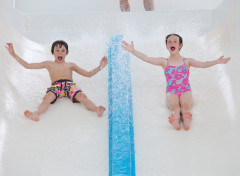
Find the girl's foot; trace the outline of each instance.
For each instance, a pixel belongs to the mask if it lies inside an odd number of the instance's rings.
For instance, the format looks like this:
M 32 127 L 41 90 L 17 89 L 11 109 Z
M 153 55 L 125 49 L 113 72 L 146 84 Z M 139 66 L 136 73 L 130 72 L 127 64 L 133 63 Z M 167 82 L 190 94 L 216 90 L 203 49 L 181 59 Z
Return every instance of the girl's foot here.
M 192 120 L 192 114 L 189 112 L 185 112 L 183 118 L 183 122 L 185 130 L 189 130 L 190 129 L 190 125 Z
M 96 112 L 97 112 L 98 117 L 101 117 L 105 110 L 105 108 L 106 107 L 100 106 L 98 107 Z
M 32 112 L 28 110 L 27 109 L 24 113 L 25 116 L 30 119 L 35 121 L 39 121 L 40 120 L 37 112 Z
M 178 119 L 179 120 L 175 119 L 175 118 L 173 114 L 172 113 L 170 117 L 168 117 L 169 121 L 169 123 L 173 125 L 174 126 L 176 130 L 180 130 L 181 129 L 180 124 L 180 120 Z

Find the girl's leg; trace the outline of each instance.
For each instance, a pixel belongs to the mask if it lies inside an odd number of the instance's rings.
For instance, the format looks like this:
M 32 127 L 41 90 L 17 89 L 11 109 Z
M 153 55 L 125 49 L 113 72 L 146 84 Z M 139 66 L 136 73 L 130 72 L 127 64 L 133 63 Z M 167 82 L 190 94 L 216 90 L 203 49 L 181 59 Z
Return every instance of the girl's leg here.
M 88 99 L 86 95 L 82 92 L 80 92 L 76 94 L 75 99 L 82 103 L 88 110 L 95 111 L 97 113 L 98 117 L 101 117 L 104 111 L 105 111 L 105 107 L 101 106 L 96 106 L 92 101 Z
M 180 109 L 179 100 L 178 96 L 173 93 L 169 92 L 168 92 L 166 97 L 167 99 L 167 104 L 168 106 L 172 112 L 171 116 L 169 118 L 169 122 L 177 129 L 175 130 L 179 130 L 181 129 L 180 124 Z
M 121 11 L 130 11 L 130 5 L 129 0 L 120 0 L 120 7 Z
M 153 11 L 154 9 L 154 0 L 143 0 L 144 7 L 146 11 Z
M 190 125 L 192 120 L 192 113 L 191 115 L 190 110 L 191 108 L 193 103 L 193 99 L 191 91 L 188 91 L 183 94 L 182 94 L 180 98 L 181 112 L 183 118 L 183 122 L 185 130 L 189 130 L 190 129 Z
M 49 92 L 44 96 L 43 100 L 39 106 L 37 111 L 33 112 L 32 112 L 28 110 L 27 109 L 24 113 L 26 117 L 32 119 L 30 120 L 39 121 L 39 118 L 40 114 L 44 113 L 48 108 L 50 104 L 56 97 L 54 93 L 53 92 Z

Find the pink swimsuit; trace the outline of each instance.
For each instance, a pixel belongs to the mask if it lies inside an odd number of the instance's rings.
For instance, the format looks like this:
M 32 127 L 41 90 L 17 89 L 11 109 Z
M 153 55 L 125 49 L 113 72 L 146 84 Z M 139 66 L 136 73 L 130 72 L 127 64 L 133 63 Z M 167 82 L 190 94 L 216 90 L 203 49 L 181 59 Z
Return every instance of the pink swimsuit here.
M 167 83 L 166 93 L 171 92 L 175 94 L 180 98 L 181 95 L 187 91 L 191 91 L 191 88 L 189 82 L 189 71 L 186 65 L 185 66 L 185 58 L 183 58 L 183 62 L 184 64 L 179 66 L 170 66 L 169 63 L 169 59 L 167 59 L 167 66 L 165 70 L 165 75 Z

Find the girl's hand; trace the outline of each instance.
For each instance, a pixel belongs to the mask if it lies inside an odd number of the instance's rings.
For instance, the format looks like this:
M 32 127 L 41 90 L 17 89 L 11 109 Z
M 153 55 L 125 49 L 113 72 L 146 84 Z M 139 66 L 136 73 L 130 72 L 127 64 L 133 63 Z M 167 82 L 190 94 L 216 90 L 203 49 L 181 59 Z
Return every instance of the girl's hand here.
M 125 41 L 122 42 L 123 45 L 120 45 L 125 49 L 123 50 L 127 50 L 127 51 L 132 53 L 134 50 L 134 45 L 132 40 L 131 43 L 132 44 L 130 44 Z
M 230 57 L 224 58 L 224 56 L 221 56 L 221 57 L 217 59 L 217 64 L 227 64 L 228 62 L 231 58 Z
M 108 63 L 108 59 L 107 56 L 105 56 L 101 59 L 100 64 L 101 69 L 105 67 Z
M 13 44 L 11 43 L 5 43 L 8 45 L 4 47 L 8 48 L 7 49 L 10 55 L 14 56 L 15 54 L 13 47 Z

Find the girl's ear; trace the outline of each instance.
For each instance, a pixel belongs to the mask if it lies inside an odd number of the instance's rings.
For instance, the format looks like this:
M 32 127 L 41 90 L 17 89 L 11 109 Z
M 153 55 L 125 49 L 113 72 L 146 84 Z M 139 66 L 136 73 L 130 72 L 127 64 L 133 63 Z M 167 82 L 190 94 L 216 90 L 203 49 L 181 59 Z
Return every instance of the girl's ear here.
M 183 46 L 183 43 L 182 43 L 178 46 L 180 46 L 180 50 Z
M 66 51 L 67 56 L 69 52 L 70 51 Z

